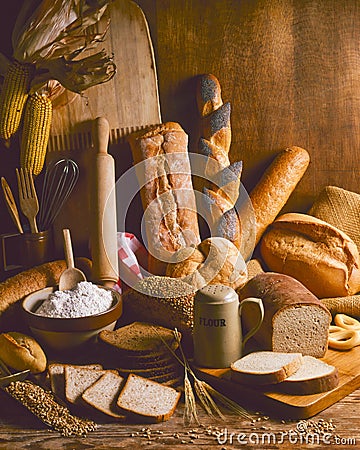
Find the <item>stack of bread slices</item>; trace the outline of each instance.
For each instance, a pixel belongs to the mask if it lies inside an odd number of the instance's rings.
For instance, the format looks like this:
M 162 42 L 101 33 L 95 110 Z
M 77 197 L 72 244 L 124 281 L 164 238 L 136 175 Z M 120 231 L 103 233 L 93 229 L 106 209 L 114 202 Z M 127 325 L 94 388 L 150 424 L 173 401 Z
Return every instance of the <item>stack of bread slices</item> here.
M 173 354 L 179 344 L 175 339 L 172 331 L 163 327 L 140 322 L 135 322 L 114 331 L 104 331 L 100 333 L 99 339 L 106 348 L 112 359 L 111 369 L 104 369 L 101 364 L 80 365 L 62 364 L 54 363 L 49 365 L 48 370 L 52 391 L 56 396 L 75 408 L 87 407 L 88 411 L 96 412 L 119 420 L 138 419 L 144 422 L 158 422 L 167 420 L 171 417 L 175 410 L 181 394 L 174 386 L 179 386 L 182 382 L 180 365 Z

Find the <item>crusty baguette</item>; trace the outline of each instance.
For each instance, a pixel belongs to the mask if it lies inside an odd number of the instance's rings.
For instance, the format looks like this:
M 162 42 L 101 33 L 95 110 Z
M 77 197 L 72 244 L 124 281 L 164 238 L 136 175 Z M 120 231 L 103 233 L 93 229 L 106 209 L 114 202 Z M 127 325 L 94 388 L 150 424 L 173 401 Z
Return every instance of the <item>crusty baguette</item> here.
M 300 367 L 302 363 L 302 354 L 298 352 L 286 352 L 286 353 L 267 351 L 257 351 L 249 354 L 232 363 L 230 373 L 232 381 L 250 385 L 259 385 L 275 384 L 283 382 L 288 377 L 295 373 Z
M 26 329 L 26 326 L 22 326 L 20 311 L 16 307 L 19 301 L 31 293 L 49 286 L 57 286 L 61 273 L 67 268 L 65 260 L 56 260 L 38 266 L 22 272 L 0 283 L 0 331 L 8 331 L 15 328 L 19 330 L 23 328 Z M 76 258 L 76 266 L 83 271 L 90 280 L 91 278 L 91 261 L 86 258 Z
M 268 268 L 272 271 L 286 274 L 292 276 L 301 282 L 318 297 L 322 298 L 352 295 L 360 291 L 360 256 L 356 244 L 341 230 L 321 220 L 306 214 L 294 213 L 287 213 L 277 218 L 265 233 L 261 242 L 261 255 Z
M 280 352 L 300 352 L 304 355 L 308 355 L 316 357 L 323 357 L 328 347 L 329 326 L 331 321 L 331 314 L 315 295 L 310 292 L 306 287 L 294 278 L 287 275 L 269 272 L 265 272 L 257 275 L 248 281 L 245 286 L 237 291 L 241 300 L 250 297 L 262 298 L 265 313 L 263 323 L 254 338 L 259 345 L 261 350 L 270 350 Z M 249 330 L 255 326 L 258 317 L 257 311 L 252 309 L 252 305 L 248 305 L 243 310 L 242 317 L 245 329 Z
M 201 118 L 200 127 L 200 137 L 198 141 L 198 152 L 205 157 L 203 167 L 203 177 L 197 180 L 195 185 L 198 191 L 203 193 L 204 215 L 212 236 L 218 236 L 230 240 L 239 249 L 241 248 L 242 234 L 240 217 L 235 208 L 239 195 L 242 166 L 241 160 L 230 165 L 229 154 L 231 142 L 231 106 L 229 102 L 223 103 L 221 96 L 221 90 L 220 83 L 213 74 L 204 74 L 198 78 L 197 92 L 196 93 L 198 109 Z
M 149 272 L 158 275 L 164 274 L 167 260 L 172 253 L 181 248 L 200 242 L 195 196 L 192 183 L 190 162 L 188 155 L 188 136 L 178 123 L 170 122 L 132 134 L 129 139 L 139 183 L 144 215 L 149 254 Z
M 275 159 L 265 172 L 249 196 L 253 206 L 256 219 L 256 234 L 255 245 L 259 242 L 265 230 L 275 219 L 285 205 L 296 186 L 303 176 L 309 164 L 310 160 L 309 153 L 304 149 L 296 146 L 292 146 L 279 153 Z

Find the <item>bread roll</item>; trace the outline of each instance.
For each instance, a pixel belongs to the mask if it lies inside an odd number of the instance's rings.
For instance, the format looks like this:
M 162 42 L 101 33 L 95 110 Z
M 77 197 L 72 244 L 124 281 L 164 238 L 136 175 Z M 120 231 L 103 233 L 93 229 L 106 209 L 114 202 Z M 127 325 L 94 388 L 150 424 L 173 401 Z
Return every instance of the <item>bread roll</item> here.
M 255 245 L 259 242 L 261 237 L 266 229 L 274 220 L 285 205 L 296 186 L 304 174 L 309 164 L 310 160 L 308 152 L 303 148 L 292 146 L 279 153 L 275 159 L 265 172 L 258 183 L 249 195 L 252 204 L 254 209 L 256 220 L 256 234 Z
M 257 275 L 247 282 L 243 288 L 237 290 L 240 300 L 251 297 L 262 298 L 265 313 L 263 323 L 254 337 L 261 350 L 270 350 L 278 352 L 297 352 L 316 357 L 323 357 L 328 347 L 329 326 L 331 321 L 331 314 L 315 295 L 310 292 L 305 286 L 291 276 L 270 272 L 266 272 Z M 244 328 L 248 330 L 255 326 L 258 317 L 257 312 L 251 304 L 244 307 L 242 316 Z
M 47 364 L 47 358 L 42 348 L 34 338 L 17 332 L 9 332 L 7 333 L 0 334 L 0 359 L 8 366 L 16 370 L 21 371 L 29 369 L 33 373 L 39 373 L 45 371 Z
M 321 220 L 305 214 L 289 213 L 281 216 L 273 223 L 263 237 L 260 248 L 262 257 L 265 263 L 270 270 L 292 276 L 301 282 L 319 298 L 347 296 L 357 293 L 360 289 L 360 256 L 356 245 L 345 233 L 333 226 Z
M 223 238 L 217 237 L 214 237 L 203 240 L 196 248 L 191 248 L 177 252 L 173 257 L 173 262 L 168 264 L 166 272 L 167 276 L 181 279 L 192 286 L 197 290 L 209 284 L 221 284 L 229 286 L 235 289 L 245 284 L 247 277 L 247 270 L 245 262 L 242 256 L 234 244 Z
M 181 248 L 198 244 L 200 240 L 195 199 L 192 183 L 190 163 L 187 150 L 188 138 L 186 134 L 178 123 L 169 122 L 134 134 L 129 138 L 139 183 L 144 215 L 149 254 L 149 271 L 153 274 L 164 274 L 167 262 L 172 254 Z

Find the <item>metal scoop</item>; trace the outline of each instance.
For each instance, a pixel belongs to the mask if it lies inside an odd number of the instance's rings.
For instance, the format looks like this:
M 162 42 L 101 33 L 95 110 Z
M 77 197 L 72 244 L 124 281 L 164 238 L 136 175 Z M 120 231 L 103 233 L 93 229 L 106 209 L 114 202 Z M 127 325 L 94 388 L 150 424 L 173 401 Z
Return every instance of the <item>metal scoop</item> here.
M 25 370 L 20 372 L 15 373 L 11 373 L 10 371 L 2 360 L 0 358 L 0 388 L 2 388 L 8 386 L 11 382 L 16 381 L 21 381 L 25 380 L 27 376 L 30 372 L 29 370 Z
M 65 258 L 67 265 L 67 269 L 61 274 L 59 282 L 59 289 L 60 291 L 72 289 L 81 281 L 86 281 L 86 277 L 84 273 L 79 269 L 75 268 L 74 264 L 74 260 L 72 248 L 71 238 L 69 229 L 63 229 L 64 246 Z

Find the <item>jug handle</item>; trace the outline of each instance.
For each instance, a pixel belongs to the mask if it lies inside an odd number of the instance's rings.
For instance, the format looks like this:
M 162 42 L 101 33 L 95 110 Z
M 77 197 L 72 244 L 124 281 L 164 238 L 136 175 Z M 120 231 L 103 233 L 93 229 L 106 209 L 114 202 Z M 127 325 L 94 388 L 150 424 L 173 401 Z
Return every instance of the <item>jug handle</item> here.
M 241 311 L 244 305 L 249 303 L 253 303 L 257 305 L 258 306 L 259 314 L 259 319 L 255 326 L 250 330 L 248 332 L 243 338 L 242 341 L 242 351 L 247 341 L 258 331 L 262 324 L 264 317 L 264 309 L 262 300 L 260 298 L 250 297 L 241 301 L 240 305 L 239 306 L 239 314 L 241 318 Z

